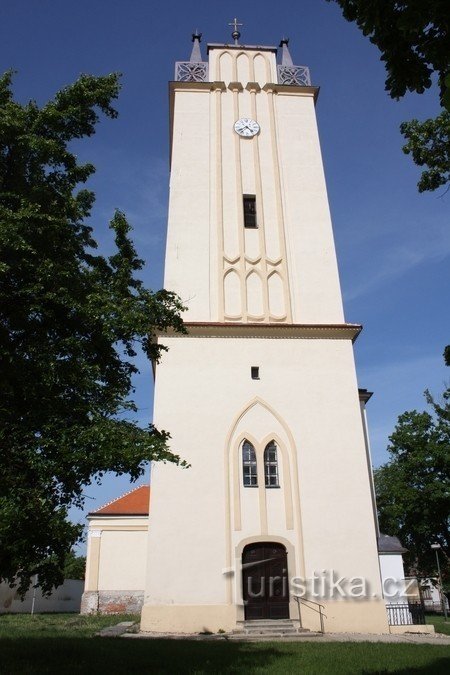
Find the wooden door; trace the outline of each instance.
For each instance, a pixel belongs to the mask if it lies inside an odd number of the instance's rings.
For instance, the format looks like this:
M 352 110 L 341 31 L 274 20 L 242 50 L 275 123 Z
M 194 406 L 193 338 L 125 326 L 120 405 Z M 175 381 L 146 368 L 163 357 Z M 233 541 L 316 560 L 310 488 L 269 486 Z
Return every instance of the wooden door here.
M 289 601 L 287 555 L 285 547 L 280 544 L 265 542 L 252 544 L 245 547 L 242 560 L 243 566 L 243 594 L 246 620 L 267 619 L 282 619 L 289 618 Z

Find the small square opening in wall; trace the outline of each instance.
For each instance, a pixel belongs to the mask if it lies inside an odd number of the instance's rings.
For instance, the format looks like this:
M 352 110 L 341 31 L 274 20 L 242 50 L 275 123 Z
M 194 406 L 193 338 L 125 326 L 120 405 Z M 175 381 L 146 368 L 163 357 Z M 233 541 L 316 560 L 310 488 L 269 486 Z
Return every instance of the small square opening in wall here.
M 261 379 L 260 378 L 259 373 L 259 367 L 255 366 L 252 366 L 251 369 L 251 378 L 257 380 Z

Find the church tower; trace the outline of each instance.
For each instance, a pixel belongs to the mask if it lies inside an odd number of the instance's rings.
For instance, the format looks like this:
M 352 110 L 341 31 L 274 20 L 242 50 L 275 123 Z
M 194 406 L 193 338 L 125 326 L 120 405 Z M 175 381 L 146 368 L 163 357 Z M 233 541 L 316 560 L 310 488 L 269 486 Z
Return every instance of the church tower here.
M 199 34 L 194 34 L 191 61 L 177 63 L 170 94 L 171 173 L 164 287 L 179 294 L 187 307 L 185 318 L 187 335 L 164 335 L 159 338 L 169 349 L 156 369 L 154 423 L 172 434 L 171 449 L 192 465 L 187 469 L 158 464 L 152 466 L 147 573 L 141 630 L 184 632 L 231 630 L 247 619 L 289 619 L 315 630 L 319 625 L 318 602 L 323 606 L 327 631 L 388 632 L 380 578 L 371 479 L 352 346 L 362 327 L 345 322 L 315 111 L 319 89 L 311 85 L 308 68 L 294 65 L 285 39 L 279 47 L 242 45 L 235 19 L 232 44 L 207 44 L 208 61 L 202 59 Z M 331 587 L 342 576 L 339 589 Z

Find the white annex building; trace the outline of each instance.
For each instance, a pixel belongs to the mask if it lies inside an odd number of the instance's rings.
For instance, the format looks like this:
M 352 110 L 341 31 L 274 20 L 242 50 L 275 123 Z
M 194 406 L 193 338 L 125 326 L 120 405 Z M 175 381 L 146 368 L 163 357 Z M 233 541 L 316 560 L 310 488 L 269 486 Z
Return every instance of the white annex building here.
M 141 630 L 187 632 L 233 630 L 245 619 L 299 620 L 298 596 L 304 596 L 301 611 L 303 627 L 318 629 L 317 602 L 323 606 L 327 631 L 389 632 L 377 547 L 377 529 L 369 449 L 364 407 L 369 394 L 358 387 L 352 346 L 362 327 L 345 322 L 315 110 L 319 89 L 311 85 L 308 68 L 292 64 L 286 39 L 277 47 L 241 45 L 236 26 L 233 44 L 207 44 L 208 61 L 202 59 L 199 35 L 194 35 L 191 61 L 176 63 L 175 81 L 170 83 L 171 172 L 164 288 L 177 292 L 188 307 L 184 316 L 188 335 L 165 335 L 160 338 L 169 349 L 156 369 L 154 424 L 171 432 L 171 448 L 191 464 L 187 470 L 168 464 L 153 465 Z M 343 577 L 344 596 L 332 583 Z M 133 522 L 138 533 L 142 524 Z

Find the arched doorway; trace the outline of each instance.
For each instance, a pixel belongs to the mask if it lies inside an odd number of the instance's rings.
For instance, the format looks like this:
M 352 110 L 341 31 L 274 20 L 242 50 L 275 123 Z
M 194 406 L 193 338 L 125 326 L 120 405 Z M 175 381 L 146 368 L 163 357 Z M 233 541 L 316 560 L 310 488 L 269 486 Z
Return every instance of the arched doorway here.
M 285 547 L 281 544 L 270 542 L 260 542 L 247 545 L 244 549 L 242 557 L 243 577 L 243 595 L 246 620 L 269 619 L 282 619 L 289 618 L 289 594 L 287 556 Z

